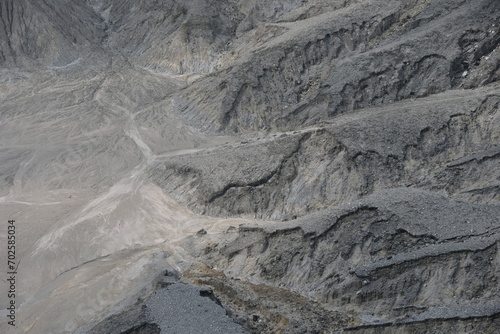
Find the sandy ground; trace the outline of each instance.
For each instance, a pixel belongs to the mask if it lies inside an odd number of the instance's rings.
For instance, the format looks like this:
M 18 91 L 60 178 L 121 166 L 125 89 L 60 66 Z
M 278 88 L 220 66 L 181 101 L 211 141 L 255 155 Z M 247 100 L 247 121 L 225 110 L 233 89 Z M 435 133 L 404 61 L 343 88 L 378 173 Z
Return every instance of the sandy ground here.
M 143 126 L 141 131 L 134 118 L 140 113 L 125 95 L 117 97 L 107 91 L 109 87 L 126 80 L 117 74 L 110 74 L 108 78 L 94 77 L 84 82 L 41 72 L 33 82 L 11 94 L 1 95 L 4 99 L 28 106 L 30 110 L 9 108 L 0 121 L 3 156 L 11 153 L 14 158 L 3 163 L 5 182 L 0 199 L 0 240 L 6 245 L 8 219 L 16 220 L 16 262 L 18 266 L 15 299 L 17 308 L 16 327 L 12 328 L 6 322 L 7 294 L 6 272 L 2 270 L 1 331 L 5 333 L 71 333 L 84 324 L 110 313 L 114 306 L 138 293 L 167 265 L 179 270 L 185 269 L 191 260 L 177 244 L 186 236 L 194 234 L 201 229 L 222 232 L 230 226 L 237 226 L 244 221 L 214 218 L 201 216 L 180 205 L 144 177 L 144 170 L 157 159 L 157 155 L 142 138 L 142 134 L 150 132 Z M 158 151 L 162 159 L 181 154 L 195 153 L 205 147 L 227 142 L 229 137 L 214 138 L 182 131 L 182 124 L 176 123 Z M 98 90 L 94 95 L 84 96 L 84 102 L 76 104 L 74 94 L 86 89 L 87 84 Z M 146 72 L 139 70 L 136 80 L 157 80 L 175 83 L 175 79 L 152 75 L 142 77 Z M 49 79 L 53 88 L 47 91 L 46 85 L 35 85 L 44 78 Z M 2 263 L 6 263 L 6 252 L 2 252 Z M 58 101 L 65 106 L 53 106 Z M 43 99 L 37 105 L 35 99 Z

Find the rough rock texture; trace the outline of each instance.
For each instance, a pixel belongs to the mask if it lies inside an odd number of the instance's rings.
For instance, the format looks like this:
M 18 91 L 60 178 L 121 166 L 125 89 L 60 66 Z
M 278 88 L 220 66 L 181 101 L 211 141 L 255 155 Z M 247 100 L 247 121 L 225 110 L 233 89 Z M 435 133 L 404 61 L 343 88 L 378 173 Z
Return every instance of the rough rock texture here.
M 0 3 L 0 64 L 14 66 L 26 66 L 25 61 L 29 59 L 45 65 L 61 66 L 73 62 L 80 62 L 82 54 L 90 48 L 97 47 L 104 36 L 103 23 L 91 8 L 81 1 L 76 2 L 68 0 L 45 0 L 41 1 L 19 0 L 5 0 Z
M 220 243 L 218 239 L 206 241 L 206 246 L 198 256 L 207 258 L 206 262 L 234 278 L 250 277 L 252 282 L 290 289 L 317 301 L 325 307 L 341 310 L 352 316 L 351 323 L 345 330 L 363 332 L 375 327 L 381 330 L 394 324 L 408 324 L 408 329 L 429 319 L 442 324 L 458 319 L 480 319 L 498 315 L 500 311 L 498 283 L 499 277 L 498 229 L 499 205 L 475 205 L 455 202 L 429 192 L 404 188 L 396 188 L 379 192 L 360 200 L 286 223 L 277 223 L 262 227 L 240 226 L 238 236 L 225 243 Z M 496 329 L 495 321 L 491 319 L 479 325 L 486 331 Z M 462 325 L 454 324 L 460 333 L 470 324 L 463 320 Z M 289 332 L 300 333 L 289 328 Z
M 208 314 L 217 314 L 230 331 L 241 331 L 224 313 L 253 333 L 498 333 L 500 306 L 499 284 L 500 196 L 500 3 L 496 0 L 190 0 L 2 0 L 0 4 L 0 242 L 7 242 L 7 220 L 16 219 L 17 328 L 7 325 L 8 298 L 0 298 L 0 333 L 153 333 L 168 331 L 168 327 L 190 328 L 161 317 L 162 311 L 190 314 L 196 291 L 211 299 Z M 179 279 L 172 281 L 156 280 L 167 269 Z M 1 272 L 0 294 L 6 297 L 7 279 Z M 167 302 L 169 293 L 180 301 L 177 309 Z M 158 291 L 156 301 L 147 297 L 174 282 L 175 288 Z M 6 263 L 7 254 L 0 251 L 0 262 Z
M 167 332 L 183 334 L 200 333 L 227 333 L 242 334 L 249 333 L 242 326 L 238 325 L 228 316 L 218 300 L 214 296 L 212 291 L 186 284 L 179 283 L 177 279 L 170 276 L 159 278 L 156 282 L 154 291 L 145 292 L 146 299 L 139 298 L 135 304 L 122 313 L 113 316 L 98 324 L 86 333 L 93 334 L 158 334 L 162 332 Z
M 228 145 L 211 151 L 169 159 L 165 163 L 157 161 L 150 173 L 152 180 L 174 195 L 180 201 L 202 213 L 213 215 L 238 215 L 261 218 L 288 219 L 331 206 L 346 203 L 381 189 L 403 186 L 408 186 L 440 192 L 458 200 L 476 203 L 499 202 L 500 119 L 498 114 L 500 98 L 497 85 L 465 94 L 454 91 L 415 101 L 394 104 L 389 108 L 370 108 L 351 114 L 338 117 L 329 123 L 299 131 L 281 132 L 269 138 L 251 138 L 246 145 Z M 219 169 L 224 173 L 213 173 Z
M 243 56 L 220 75 L 203 78 L 175 97 L 175 102 L 185 115 L 201 127 L 216 131 L 244 132 L 274 129 L 287 130 L 311 124 L 339 114 L 373 105 L 385 104 L 401 100 L 426 96 L 464 85 L 471 88 L 490 83 L 497 75 L 497 55 L 491 57 L 499 41 L 497 2 L 489 0 L 476 2 L 438 1 L 413 1 L 359 2 L 346 8 L 324 13 L 298 22 L 265 24 L 260 29 L 266 30 L 267 39 L 260 38 L 254 55 Z M 469 73 L 473 73 L 474 79 L 468 79 Z

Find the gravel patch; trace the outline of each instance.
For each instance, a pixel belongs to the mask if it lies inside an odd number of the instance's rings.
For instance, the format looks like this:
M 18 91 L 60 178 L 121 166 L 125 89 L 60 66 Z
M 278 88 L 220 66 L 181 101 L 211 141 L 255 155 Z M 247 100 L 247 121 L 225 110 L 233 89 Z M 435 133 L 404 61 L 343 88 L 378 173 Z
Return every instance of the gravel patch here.
M 191 334 L 196 333 L 203 333 L 207 334 L 212 333 L 249 333 L 243 327 L 235 323 L 230 317 L 226 315 L 226 311 L 213 300 L 201 295 L 206 295 L 205 290 L 192 286 L 179 283 L 175 283 L 163 289 L 156 290 L 146 303 L 148 318 L 156 324 L 162 329 L 161 333 Z

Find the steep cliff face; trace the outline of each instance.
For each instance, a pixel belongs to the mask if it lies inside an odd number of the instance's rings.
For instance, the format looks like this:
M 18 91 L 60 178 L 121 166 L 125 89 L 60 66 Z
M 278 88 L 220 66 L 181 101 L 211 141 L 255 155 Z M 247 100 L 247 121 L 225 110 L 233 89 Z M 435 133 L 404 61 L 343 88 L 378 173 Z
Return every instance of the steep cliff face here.
M 396 324 L 398 328 L 424 328 L 421 322 L 430 321 L 424 332 L 432 332 L 432 326 L 455 326 L 458 332 L 466 332 L 467 320 L 475 322 L 478 332 L 495 330 L 500 309 L 497 285 L 499 260 L 498 249 L 498 220 L 500 205 L 473 205 L 458 203 L 428 192 L 400 188 L 376 193 L 361 200 L 287 223 L 283 223 L 262 227 L 240 227 L 238 235 L 225 244 L 206 236 L 207 247 L 199 256 L 207 258 L 209 264 L 233 278 L 251 277 L 252 282 L 280 287 L 296 291 L 320 303 L 319 308 L 332 308 L 343 311 L 350 316 L 350 324 L 343 330 L 368 333 L 376 328 L 382 332 Z M 300 333 L 290 327 L 287 332 Z M 459 319 L 465 320 L 449 325 Z
M 409 186 L 442 191 L 457 199 L 474 202 L 498 201 L 497 151 L 499 142 L 497 89 L 462 91 L 488 85 L 497 76 L 498 16 L 497 4 L 490 1 L 475 4 L 450 2 L 449 3 L 416 2 L 356 4 L 292 23 L 263 24 L 254 31 L 269 29 L 268 34 L 251 56 L 242 57 L 226 69 L 198 80 L 171 98 L 172 105 L 187 119 L 200 127 L 216 131 L 246 133 L 250 144 L 239 148 L 231 146 L 199 156 L 188 156 L 169 160 L 150 173 L 155 181 L 181 201 L 199 212 L 218 215 L 242 215 L 254 217 L 286 219 L 329 206 L 344 203 L 377 190 L 397 186 Z M 277 128 L 276 137 L 275 144 L 270 144 L 265 133 Z M 297 142 L 292 151 L 282 150 L 282 142 Z M 356 116 L 333 117 L 360 109 Z M 372 108 L 380 104 L 389 104 L 391 110 Z M 297 126 L 308 128 L 305 132 L 293 133 Z M 454 88 L 460 90 L 423 99 Z M 264 159 L 255 159 L 264 152 L 268 152 Z M 475 17 L 484 18 L 479 25 Z M 370 18 L 359 24 L 359 18 Z M 212 172 L 222 169 L 223 173 Z
M 103 25 L 99 17 L 83 2 L 51 0 L 41 1 L 19 0 L 5 0 L 0 3 L 0 62 L 5 66 L 23 66 L 29 60 L 43 65 L 62 66 L 78 60 L 85 52 L 99 45 L 101 40 L 104 36 L 103 31 Z
M 6 219 L 17 219 L 19 247 L 18 333 L 126 333 L 167 331 L 168 321 L 158 316 L 166 306 L 159 297 L 185 290 L 211 299 L 251 333 L 496 333 L 500 317 L 498 234 L 500 226 L 500 5 L 497 0 L 413 0 L 409 1 L 313 0 L 140 0 L 0 0 L 0 216 L 6 218 L 0 231 L 0 240 L 6 240 Z M 0 333 L 12 330 L 1 316 Z M 10 301 L 0 298 L 0 309 L 5 310 Z M 179 282 L 200 287 L 183 289 Z M 0 291 L 8 286 L 2 277 Z
M 175 101 L 189 119 L 193 119 L 201 127 L 214 131 L 247 132 L 273 129 L 288 130 L 298 126 L 306 126 L 342 113 L 374 105 L 386 104 L 405 99 L 423 97 L 457 87 L 477 87 L 488 83 L 497 76 L 497 47 L 500 34 L 496 26 L 498 20 L 497 3 L 493 1 L 469 2 L 390 1 L 386 2 L 363 2 L 296 22 L 288 23 L 263 24 L 254 32 L 264 31 L 258 36 L 258 47 L 253 55 L 241 58 L 222 75 L 202 79 L 180 94 Z
M 289 219 L 332 206 L 350 202 L 378 190 L 403 186 L 438 191 L 458 200 L 473 203 L 498 203 L 499 151 L 498 85 L 473 92 L 454 92 L 407 103 L 393 103 L 390 108 L 369 108 L 351 115 L 340 116 L 330 123 L 297 131 L 281 132 L 270 138 L 249 138 L 247 144 L 234 146 L 228 145 L 217 150 L 169 159 L 165 162 L 157 161 L 150 172 L 151 178 L 180 201 L 202 213 L 227 216 L 237 215 L 269 219 Z

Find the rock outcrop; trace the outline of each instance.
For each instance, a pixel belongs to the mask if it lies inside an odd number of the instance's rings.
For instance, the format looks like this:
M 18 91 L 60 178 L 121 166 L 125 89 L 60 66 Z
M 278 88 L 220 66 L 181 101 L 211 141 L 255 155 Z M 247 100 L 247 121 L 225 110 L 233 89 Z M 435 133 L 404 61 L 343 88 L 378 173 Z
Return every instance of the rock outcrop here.
M 18 220 L 18 320 L 17 333 L 137 333 L 166 331 L 170 323 L 159 316 L 165 304 L 153 297 L 180 292 L 208 297 L 226 329 L 261 333 L 496 333 L 500 324 L 499 272 L 500 208 L 500 3 L 496 0 L 334 0 L 185 0 L 4 0 L 0 2 L 0 215 L 4 220 L 0 240 L 6 240 L 6 220 Z M 9 300 L 0 298 L 0 332 L 11 331 L 4 315 Z M 2 275 L 1 292 L 8 285 Z M 227 319 L 221 305 L 238 326 Z
M 297 131 L 281 132 L 268 137 L 246 139 L 247 144 L 227 145 L 217 149 L 192 155 L 183 155 L 164 161 L 157 161 L 150 171 L 151 179 L 182 202 L 201 213 L 213 215 L 254 217 L 268 219 L 289 219 L 332 206 L 347 203 L 378 190 L 403 186 L 437 191 L 457 200 L 473 203 L 498 203 L 500 140 L 498 110 L 499 104 L 498 85 L 473 91 L 453 91 L 409 102 L 392 103 L 390 107 L 368 108 L 358 112 L 337 117 L 330 122 Z
M 428 321 L 428 327 L 423 332 L 432 332 L 432 326 L 453 327 L 459 332 L 466 332 L 472 321 L 479 332 L 490 332 L 496 328 L 500 307 L 497 287 L 499 258 L 498 247 L 498 221 L 500 205 L 492 205 L 459 203 L 429 192 L 404 188 L 396 188 L 379 192 L 348 204 L 307 216 L 291 222 L 270 224 L 264 227 L 241 226 L 237 234 L 224 243 L 207 235 L 205 246 L 196 257 L 206 258 L 206 263 L 234 279 L 250 279 L 253 284 L 264 284 L 298 292 L 319 303 L 318 308 L 341 310 L 349 317 L 349 325 L 345 325 L 344 332 L 369 333 L 374 330 L 396 332 L 398 328 L 426 328 L 422 323 Z M 286 332 L 297 333 L 302 332 L 289 327 Z

